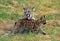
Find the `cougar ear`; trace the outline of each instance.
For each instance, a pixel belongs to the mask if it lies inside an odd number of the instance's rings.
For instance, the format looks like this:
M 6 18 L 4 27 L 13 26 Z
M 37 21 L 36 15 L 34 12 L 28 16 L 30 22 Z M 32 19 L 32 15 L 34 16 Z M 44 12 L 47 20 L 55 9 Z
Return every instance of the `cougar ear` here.
M 24 10 L 28 9 L 24 7 L 23 7 Z
M 45 15 L 44 15 L 40 17 L 40 21 L 41 20 L 46 17 L 45 16 Z
M 32 7 L 32 11 L 35 11 L 35 9 L 36 8 Z

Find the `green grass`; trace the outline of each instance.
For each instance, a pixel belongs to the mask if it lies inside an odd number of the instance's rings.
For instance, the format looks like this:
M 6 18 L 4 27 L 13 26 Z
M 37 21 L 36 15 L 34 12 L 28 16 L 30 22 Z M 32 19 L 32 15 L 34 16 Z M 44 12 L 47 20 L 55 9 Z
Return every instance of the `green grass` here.
M 0 4 L 1 3 L 5 4 L 3 3 L 7 4 L 5 3 L 11 3 L 13 1 L 11 0 L 0 0 Z
M 38 14 L 36 15 L 35 16 L 36 19 L 39 18 L 40 14 L 42 15 L 46 15 L 46 20 L 60 20 L 60 0 L 51 0 L 51 2 L 48 0 L 17 0 L 16 6 L 15 3 L 13 6 L 12 3 L 13 5 L 12 0 L 0 0 L 0 21 L 4 21 L 6 23 L 13 23 L 20 18 L 21 18 L 25 17 L 23 15 L 23 9 L 21 8 L 26 7 L 30 8 L 35 7 L 35 14 Z M 8 37 L 5 37 L 1 38 L 0 36 L 0 41 L 60 41 L 60 26 L 56 26 L 55 24 L 55 26 L 49 25 L 44 25 L 46 26 L 42 29 L 49 35 L 45 35 L 45 36 L 41 34 L 37 35 L 32 33 L 28 34 L 20 35 L 22 34 L 12 35 L 8 35 Z M 10 7 L 9 8 L 9 5 L 12 6 Z M 13 7 L 15 8 L 10 8 L 12 7 Z M 3 34 L 2 32 L 1 34 Z M 1 7 L 1 5 L 2 5 L 2 6 Z M 49 11 L 50 11 L 50 12 L 49 13 Z M 53 11 L 54 11 L 54 12 L 53 13 Z M 57 23 L 57 25 L 58 25 L 58 24 Z
M 46 19 L 49 20 L 60 20 L 60 14 L 55 14 L 51 15 L 46 15 Z
M 5 12 L 0 12 L 0 19 L 4 21 L 9 22 L 18 20 L 18 19 L 23 17 L 23 15 L 16 14 L 14 13 L 8 14 Z
M 33 33 L 27 34 L 21 34 L 13 35 L 9 35 L 6 37 L 0 38 L 0 41 L 9 41 L 7 40 L 12 41 L 60 41 L 60 28 L 58 27 L 51 26 L 51 27 L 46 26 L 45 25 L 44 30 L 47 34 L 47 35 L 38 34 L 38 35 Z

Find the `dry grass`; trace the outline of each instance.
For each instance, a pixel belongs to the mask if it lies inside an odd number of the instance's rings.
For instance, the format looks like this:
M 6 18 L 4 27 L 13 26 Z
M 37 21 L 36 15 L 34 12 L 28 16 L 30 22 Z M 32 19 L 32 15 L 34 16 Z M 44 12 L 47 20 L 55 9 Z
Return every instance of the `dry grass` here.
M 0 0 L 0 35 L 5 33 L 5 30 L 2 29 L 11 29 L 13 26 L 14 22 L 18 19 L 23 17 L 23 7 L 27 7 L 30 8 L 35 7 L 35 12 L 34 13 L 36 20 L 39 16 L 44 15 L 46 15 L 47 24 L 43 27 L 43 30 L 48 34 L 44 36 L 45 35 L 40 34 L 38 35 L 31 33 L 29 35 L 25 34 L 23 35 L 19 34 L 15 35 L 9 35 L 6 37 L 1 38 L 0 36 L 0 41 L 60 41 L 60 0 Z

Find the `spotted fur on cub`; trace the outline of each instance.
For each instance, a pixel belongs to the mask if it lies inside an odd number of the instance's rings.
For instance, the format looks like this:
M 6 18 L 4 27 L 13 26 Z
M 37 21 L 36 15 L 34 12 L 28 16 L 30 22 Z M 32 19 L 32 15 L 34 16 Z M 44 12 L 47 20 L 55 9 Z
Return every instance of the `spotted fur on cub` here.
M 46 33 L 41 29 L 41 25 L 42 25 L 46 24 L 46 20 L 45 16 L 41 16 L 38 20 L 31 19 L 29 20 L 25 18 L 24 19 L 20 19 L 16 22 L 15 23 L 13 32 L 16 33 L 18 32 L 21 33 L 27 32 L 26 33 L 30 31 L 34 32 L 35 33 L 41 33 L 45 35 Z

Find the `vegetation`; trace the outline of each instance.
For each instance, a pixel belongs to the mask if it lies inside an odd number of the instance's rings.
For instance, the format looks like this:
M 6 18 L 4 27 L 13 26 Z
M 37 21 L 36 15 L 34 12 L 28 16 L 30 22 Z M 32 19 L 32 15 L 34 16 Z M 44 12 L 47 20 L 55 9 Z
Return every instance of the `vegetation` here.
M 36 34 L 33 33 L 31 33 L 27 35 L 27 34 L 21 35 L 21 34 L 17 34 L 17 35 L 8 35 L 7 37 L 4 37 L 2 38 L 0 37 L 0 41 L 60 41 L 60 0 L 0 0 L 0 24 L 5 22 L 6 24 L 9 23 L 10 24 L 10 23 L 14 23 L 17 19 L 22 18 L 25 16 L 23 15 L 23 7 L 28 7 L 29 8 L 35 7 L 35 12 L 34 13 L 36 19 L 39 18 L 39 16 L 41 16 L 41 15 L 46 15 L 47 24 L 43 27 L 43 29 L 47 33 L 47 35 L 38 34 L 37 36 Z M 0 31 L 0 34 L 5 34 L 4 33 Z M 2 26 L 0 25 L 0 26 Z M 3 24 L 2 24 L 3 25 Z

